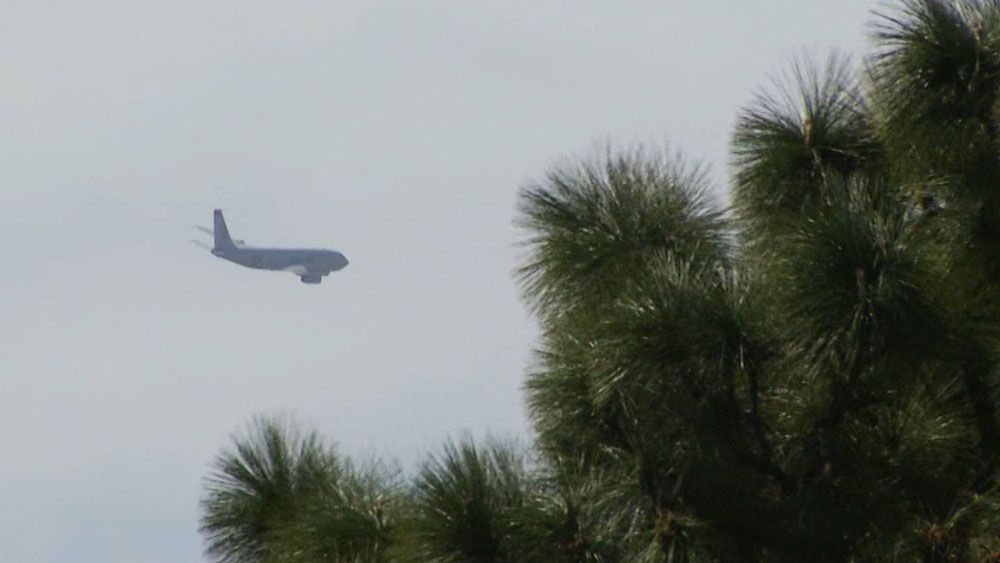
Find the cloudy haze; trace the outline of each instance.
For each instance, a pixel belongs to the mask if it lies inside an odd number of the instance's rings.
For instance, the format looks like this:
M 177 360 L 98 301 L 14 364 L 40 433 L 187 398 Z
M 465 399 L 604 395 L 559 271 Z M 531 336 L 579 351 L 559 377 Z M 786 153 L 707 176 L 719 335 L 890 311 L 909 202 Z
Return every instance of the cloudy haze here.
M 585 152 L 596 141 L 664 141 L 712 165 L 713 177 L 724 187 L 726 148 L 735 113 L 780 61 L 804 47 L 821 53 L 833 47 L 860 53 L 870 1 L 505 1 L 501 2 L 329 0 L 110 1 L 0 0 L 0 233 L 5 251 L 0 287 L 0 447 L 0 560 L 32 562 L 176 562 L 202 560 L 197 524 L 200 481 L 212 457 L 252 414 L 285 412 L 318 429 L 348 453 L 377 452 L 411 463 L 457 430 L 527 436 L 520 386 L 536 332 L 511 281 L 518 235 L 511 223 L 517 188 L 561 155 Z M 313 287 L 290 275 L 246 270 L 219 260 L 189 243 L 195 224 L 210 224 L 212 207 L 224 207 L 232 234 L 251 243 L 332 247 L 345 253 L 352 265 Z

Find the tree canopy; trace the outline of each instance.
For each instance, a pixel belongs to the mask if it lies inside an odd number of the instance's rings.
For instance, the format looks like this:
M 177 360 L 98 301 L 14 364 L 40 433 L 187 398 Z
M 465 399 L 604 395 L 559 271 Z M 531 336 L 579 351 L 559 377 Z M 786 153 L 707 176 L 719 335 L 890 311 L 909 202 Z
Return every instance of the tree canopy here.
M 796 59 L 785 76 L 759 91 L 738 114 L 731 150 L 731 207 L 718 200 L 703 169 L 663 150 L 648 147 L 610 148 L 601 156 L 564 161 L 521 189 L 516 219 L 523 232 L 524 260 L 515 273 L 543 332 L 524 386 L 536 440 L 530 447 L 465 438 L 447 444 L 410 478 L 379 463 L 357 468 L 317 439 L 264 419 L 220 455 L 206 485 L 203 520 L 209 555 L 220 561 L 659 562 L 760 561 L 1000 561 L 1000 129 L 1000 0 L 902 0 L 872 18 L 872 52 L 857 66 L 840 54 L 823 61 Z

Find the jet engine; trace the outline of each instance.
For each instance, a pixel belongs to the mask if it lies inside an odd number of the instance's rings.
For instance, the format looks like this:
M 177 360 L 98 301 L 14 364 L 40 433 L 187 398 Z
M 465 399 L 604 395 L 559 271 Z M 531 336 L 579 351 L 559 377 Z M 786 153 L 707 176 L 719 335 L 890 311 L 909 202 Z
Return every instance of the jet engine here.
M 322 280 L 322 276 L 318 275 L 304 275 L 300 277 L 302 283 L 311 284 L 319 284 Z

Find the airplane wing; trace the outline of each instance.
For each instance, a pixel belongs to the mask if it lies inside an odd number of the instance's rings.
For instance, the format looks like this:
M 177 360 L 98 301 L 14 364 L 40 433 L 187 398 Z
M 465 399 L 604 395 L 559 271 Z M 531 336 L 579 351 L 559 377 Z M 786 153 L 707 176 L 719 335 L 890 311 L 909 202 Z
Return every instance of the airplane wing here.
M 317 268 L 314 266 L 303 264 L 296 264 L 283 270 L 299 276 L 325 276 L 330 274 L 331 270 L 327 268 Z
M 284 269 L 300 277 L 301 281 L 308 284 L 317 284 L 321 283 L 323 277 L 328 275 L 331 271 L 329 268 L 323 267 L 318 268 L 314 265 L 310 264 L 298 264 Z

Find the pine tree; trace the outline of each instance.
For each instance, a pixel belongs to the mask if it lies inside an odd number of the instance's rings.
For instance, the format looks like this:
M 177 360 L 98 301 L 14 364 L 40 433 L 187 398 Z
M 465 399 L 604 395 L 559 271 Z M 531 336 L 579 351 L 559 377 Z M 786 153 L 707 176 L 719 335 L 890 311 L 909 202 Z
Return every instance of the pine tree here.
M 1000 561 L 1000 133 L 1000 0 L 904 0 L 872 21 L 873 50 L 860 66 L 837 54 L 821 62 L 797 58 L 784 78 L 761 90 L 740 113 L 732 141 L 732 206 L 717 201 L 705 171 L 666 151 L 640 147 L 564 162 L 522 189 L 516 218 L 524 233 L 524 260 L 517 272 L 526 301 L 539 320 L 542 340 L 524 386 L 536 439 L 532 452 L 507 443 L 459 440 L 430 456 L 409 484 L 379 469 L 358 470 L 317 441 L 269 426 L 220 456 L 203 504 L 209 554 L 220 561 L 663 562 L 923 561 L 930 562 Z

